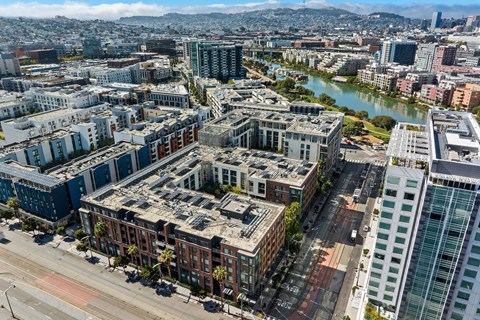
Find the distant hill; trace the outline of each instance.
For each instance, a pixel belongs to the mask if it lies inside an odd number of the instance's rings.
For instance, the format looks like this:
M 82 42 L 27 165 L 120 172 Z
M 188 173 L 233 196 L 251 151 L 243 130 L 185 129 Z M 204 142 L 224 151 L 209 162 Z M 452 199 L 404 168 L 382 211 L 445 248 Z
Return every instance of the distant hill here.
M 392 13 L 384 12 L 375 12 L 368 15 L 371 18 L 378 18 L 395 19 L 405 19 L 405 17 L 403 16 Z
M 126 24 L 152 26 L 158 27 L 175 26 L 182 26 L 187 29 L 190 26 L 204 26 L 226 28 L 230 28 L 233 26 L 249 26 L 261 29 L 262 26 L 277 27 L 283 27 L 287 26 L 298 27 L 312 26 L 321 22 L 329 21 L 334 22 L 339 19 L 342 20 L 348 19 L 352 21 L 360 19 L 360 15 L 345 10 L 332 7 L 316 9 L 304 8 L 306 9 L 291 9 L 287 8 L 260 10 L 229 14 L 223 13 L 192 14 L 169 13 L 162 16 L 141 16 L 123 17 L 118 20 L 119 23 Z

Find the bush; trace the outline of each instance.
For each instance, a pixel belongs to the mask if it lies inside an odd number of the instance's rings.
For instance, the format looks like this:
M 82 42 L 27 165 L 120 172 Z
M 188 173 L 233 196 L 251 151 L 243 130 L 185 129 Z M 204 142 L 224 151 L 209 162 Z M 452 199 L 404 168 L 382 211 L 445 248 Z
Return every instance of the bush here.
M 378 215 L 379 213 L 379 211 L 376 207 L 373 211 L 374 216 L 375 215 Z
M 79 240 L 83 239 L 86 235 L 83 230 L 84 229 L 81 228 L 77 229 L 74 233 L 74 237 L 78 240 Z
M 60 235 L 64 235 L 66 231 L 66 228 L 63 226 L 61 226 L 56 229 L 56 233 Z
M 10 219 L 13 218 L 14 214 L 12 211 L 0 211 L 0 218 Z
M 367 248 L 363 249 L 363 253 L 364 255 L 368 255 L 369 251 L 369 249 L 365 249 Z

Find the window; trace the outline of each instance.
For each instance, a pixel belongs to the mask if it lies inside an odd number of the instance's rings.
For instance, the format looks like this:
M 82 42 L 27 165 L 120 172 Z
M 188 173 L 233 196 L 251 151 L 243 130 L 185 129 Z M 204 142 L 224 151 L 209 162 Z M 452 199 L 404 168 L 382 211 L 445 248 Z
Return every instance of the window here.
M 403 254 L 403 249 L 401 248 L 393 247 L 393 253 L 402 254 Z
M 408 223 L 409 223 L 410 219 L 410 217 L 404 215 L 400 215 L 399 221 L 401 222 Z
M 393 292 L 395 291 L 395 287 L 394 286 L 386 285 L 385 287 L 385 291 L 389 292 Z
M 469 269 L 465 269 L 464 274 L 465 277 L 474 278 L 476 278 L 477 274 L 477 272 Z
M 468 301 L 470 296 L 470 294 L 462 292 L 459 291 L 457 295 L 457 298 Z
M 392 213 L 384 211 L 382 211 L 381 214 L 381 218 L 390 219 L 392 219 L 393 215 Z
M 467 263 L 469 265 L 479 267 L 480 265 L 480 259 L 472 258 L 468 258 Z
M 374 281 L 370 281 L 369 286 L 377 288 L 379 288 L 379 282 Z
M 413 205 L 402 204 L 402 208 L 401 209 L 402 211 L 411 212 L 413 207 L 411 206 Z
M 406 187 L 411 188 L 417 188 L 417 181 L 413 180 L 407 180 L 406 183 Z
M 376 269 L 382 270 L 383 268 L 383 264 L 377 263 L 373 262 L 375 263 L 372 263 L 372 267 Z
M 386 180 L 388 184 L 391 184 L 398 185 L 400 181 L 400 178 L 392 176 L 388 176 Z
M 369 290 L 368 289 L 368 294 L 372 296 L 376 296 L 374 297 L 378 296 L 378 292 L 377 291 Z
M 476 233 L 475 235 L 475 239 L 476 241 L 480 241 L 480 233 Z
M 457 301 L 454 305 L 454 307 L 461 310 L 465 310 L 466 309 L 466 305 L 458 302 Z
M 388 240 L 388 237 L 390 237 L 386 234 L 380 233 L 379 232 L 377 236 L 379 239 Z
M 384 260 L 385 256 L 385 255 L 377 253 L 374 253 L 374 257 L 381 260 Z
M 396 283 L 397 279 L 394 277 L 389 276 L 388 278 L 387 276 L 387 282 L 394 283 Z
M 398 274 L 399 273 L 399 269 L 394 267 L 390 267 L 389 270 L 390 273 Z
M 451 318 L 453 320 L 463 320 L 463 316 L 454 312 L 453 311 Z
M 408 230 L 408 228 L 399 226 L 398 228 L 397 226 L 397 232 L 400 233 L 406 234 Z
M 472 289 L 473 287 L 473 283 L 468 281 L 463 280 L 460 285 L 460 287 L 468 289 Z
M 375 249 L 376 247 L 376 249 L 385 250 L 387 249 L 387 245 L 379 243 L 376 243 Z
M 381 274 L 376 272 L 371 272 L 370 276 L 374 278 L 380 279 L 381 278 Z
M 379 228 L 387 230 L 390 230 L 391 225 L 387 223 L 382 222 L 379 224 Z
M 396 197 L 397 195 L 397 191 L 395 190 L 390 189 L 386 189 L 385 191 L 385 195 L 387 196 Z
M 402 244 L 404 244 L 405 243 L 405 239 L 400 237 L 396 237 L 395 239 L 395 243 Z
M 391 262 L 393 263 L 400 264 L 401 263 L 401 259 L 394 257 L 392 257 Z
M 472 248 L 471 252 L 476 254 L 480 254 L 480 247 L 478 246 L 473 245 Z
M 386 200 L 383 201 L 383 206 L 389 208 L 394 208 L 395 206 L 395 202 Z
M 389 295 L 384 294 L 386 295 L 384 295 L 384 300 L 388 301 L 392 301 L 393 299 L 393 297 Z
M 412 202 L 415 198 L 415 194 L 405 192 L 404 195 L 404 200 L 412 200 Z

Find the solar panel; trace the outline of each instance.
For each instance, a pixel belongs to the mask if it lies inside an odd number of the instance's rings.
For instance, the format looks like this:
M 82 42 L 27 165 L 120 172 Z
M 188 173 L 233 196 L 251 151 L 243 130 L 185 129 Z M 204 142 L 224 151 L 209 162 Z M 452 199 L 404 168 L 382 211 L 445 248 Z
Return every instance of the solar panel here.
M 202 195 L 198 194 L 196 194 L 196 195 L 192 197 L 189 201 L 191 203 L 195 203 L 200 199 L 202 198 Z
M 205 199 L 198 205 L 202 207 L 210 203 L 211 202 L 207 199 Z
M 170 193 L 170 196 L 167 198 L 171 200 L 178 196 L 181 192 L 181 190 L 177 189 L 175 190 L 174 191 L 171 195 Z

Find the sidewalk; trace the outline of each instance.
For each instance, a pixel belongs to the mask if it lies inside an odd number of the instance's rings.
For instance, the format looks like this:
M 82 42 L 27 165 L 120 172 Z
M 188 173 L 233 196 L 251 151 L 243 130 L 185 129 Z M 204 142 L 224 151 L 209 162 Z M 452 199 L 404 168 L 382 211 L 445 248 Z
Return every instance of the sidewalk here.
M 357 320 L 364 319 L 365 308 L 368 301 L 367 295 L 368 279 L 368 273 L 371 267 L 372 259 L 371 259 L 374 249 L 379 221 L 379 217 L 372 213 L 370 223 L 369 221 L 370 230 L 367 234 L 362 249 L 362 255 L 360 259 L 359 266 L 357 266 L 356 276 L 354 285 L 357 285 L 358 289 L 356 289 L 355 294 L 351 293 L 350 296 L 345 313 L 347 315 L 353 320 Z M 375 209 L 380 209 L 380 203 L 379 198 L 375 199 L 375 204 L 371 211 Z M 368 249 L 369 251 L 367 255 L 363 255 L 363 249 Z M 360 271 L 360 263 L 363 263 L 364 267 L 363 271 Z
M 49 242 L 49 245 L 60 250 L 66 251 L 84 258 L 86 263 L 93 263 L 85 259 L 91 255 L 90 251 L 87 252 L 87 256 L 85 253 L 76 250 L 77 240 L 70 242 L 63 241 L 64 237 L 62 236 L 56 235 L 53 241 Z M 184 301 L 184 303 L 202 304 L 209 301 L 214 301 L 221 305 L 221 301 L 208 297 L 201 301 L 200 302 L 198 297 L 190 296 L 190 290 L 175 283 L 176 291 L 175 295 Z M 103 268 L 112 272 L 124 273 L 123 268 L 109 268 L 108 263 L 108 258 L 105 256 L 95 252 L 93 256 L 95 260 L 94 264 L 98 265 Z M 224 316 L 232 318 L 241 318 L 241 309 L 233 306 L 229 306 L 225 299 L 224 308 Z M 250 312 L 243 310 L 243 318 L 255 320 L 258 318 Z M 125 269 L 126 272 L 131 272 L 137 269 L 128 265 Z M 163 278 L 163 282 L 170 284 L 172 283 Z M 111 260 L 113 266 L 113 257 Z M 229 309 L 231 313 L 227 313 Z

